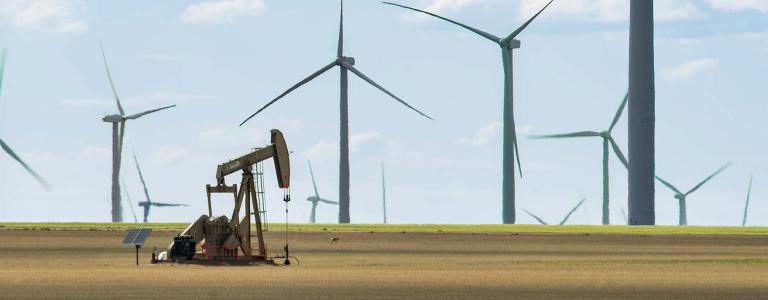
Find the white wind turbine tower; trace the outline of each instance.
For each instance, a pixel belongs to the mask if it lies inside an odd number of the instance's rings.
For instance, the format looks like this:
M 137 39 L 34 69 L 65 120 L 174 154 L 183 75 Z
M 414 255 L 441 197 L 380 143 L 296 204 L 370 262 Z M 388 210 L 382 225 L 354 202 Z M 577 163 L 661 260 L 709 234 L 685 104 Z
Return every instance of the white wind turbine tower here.
M 514 179 L 515 165 L 515 159 L 517 160 L 518 170 L 522 176 L 515 125 L 514 113 L 513 90 L 513 50 L 521 47 L 521 42 L 515 38 L 537 17 L 555 0 L 551 0 L 545 6 L 513 32 L 505 37 L 499 37 L 475 28 L 429 12 L 406 6 L 389 2 L 382 3 L 426 14 L 454 24 L 464 28 L 498 45 L 501 49 L 504 78 L 503 123 L 502 176 L 502 220 L 504 224 L 515 224 L 515 183 Z
M 691 194 L 696 191 L 709 181 L 729 167 L 730 167 L 731 163 L 732 162 L 728 162 L 713 173 L 700 182 L 690 190 L 684 193 L 673 185 L 667 181 L 657 176 L 654 177 L 661 182 L 665 186 L 672 190 L 675 194 L 674 198 L 678 200 L 679 206 L 679 225 L 687 225 L 687 197 Z
M 126 121 L 130 120 L 134 120 L 146 115 L 176 106 L 174 105 L 158 108 L 135 114 L 130 115 L 126 115 L 119 98 L 113 81 L 104 51 L 103 46 L 101 46 L 102 55 L 111 89 L 114 96 L 119 114 L 108 115 L 102 118 L 103 122 L 112 123 L 112 151 L 113 163 L 111 197 L 111 216 L 112 222 L 122 222 L 121 195 L 119 179 L 120 175 L 121 159 L 123 144 L 123 140 L 125 132 Z
M 531 137 L 535 139 L 554 139 L 577 138 L 582 138 L 586 137 L 591 138 L 601 138 L 603 142 L 602 144 L 603 184 L 602 222 L 603 225 L 610 225 L 609 194 L 609 155 L 610 150 L 608 146 L 612 147 L 613 151 L 623 165 L 627 167 L 628 163 L 624 155 L 612 135 L 612 132 L 621 117 L 628 100 L 628 94 L 626 94 L 608 129 L 600 132 L 594 131 L 584 131 L 562 134 L 535 136 Z
M 412 106 L 390 92 L 364 74 L 355 67 L 355 58 L 344 56 L 343 51 L 343 0 L 341 4 L 339 34 L 337 56 L 332 62 L 291 87 L 244 120 L 240 125 L 241 126 L 258 114 L 294 90 L 307 83 L 329 70 L 337 66 L 340 68 L 340 135 L 339 198 L 339 223 L 350 223 L 350 178 L 349 155 L 349 126 L 348 109 L 349 105 L 348 96 L 348 72 L 352 72 L 360 78 L 383 92 L 398 102 L 410 109 L 431 120 L 432 118 Z

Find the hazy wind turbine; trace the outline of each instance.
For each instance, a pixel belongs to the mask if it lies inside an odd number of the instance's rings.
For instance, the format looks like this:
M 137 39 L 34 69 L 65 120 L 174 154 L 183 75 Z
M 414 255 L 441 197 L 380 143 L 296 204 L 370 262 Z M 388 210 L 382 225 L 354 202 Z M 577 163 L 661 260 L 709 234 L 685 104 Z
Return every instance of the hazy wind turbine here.
M 679 205 L 679 225 L 687 225 L 687 215 L 686 200 L 689 195 L 697 190 L 707 182 L 719 174 L 730 166 L 732 162 L 728 162 L 695 186 L 686 193 L 681 192 L 681 191 L 667 181 L 657 176 L 655 176 L 661 183 L 670 189 L 675 193 L 675 198 L 678 199 Z
M 111 194 L 112 208 L 111 210 L 112 222 L 122 222 L 121 196 L 120 189 L 119 178 L 120 172 L 123 141 L 125 131 L 126 121 L 137 119 L 145 115 L 176 106 L 174 105 L 168 106 L 126 116 L 115 88 L 104 51 L 103 46 L 100 45 L 102 55 L 111 89 L 115 99 L 119 114 L 107 115 L 101 119 L 105 122 L 112 123 L 112 137 L 113 143 L 112 148 L 113 158 L 112 187 Z
M 626 211 L 623 209 L 625 208 L 621 208 L 622 215 L 625 223 L 627 225 L 629 225 L 629 222 Z
M 340 203 L 333 201 L 324 199 L 320 197 L 315 180 L 310 160 L 308 162 L 309 168 L 312 181 L 315 195 L 307 198 L 307 202 L 308 201 L 312 203 L 312 207 L 309 222 L 312 223 L 316 223 L 316 209 L 319 202 L 322 202 L 328 204 L 337 205 Z
M 41 184 L 46 191 L 51 191 L 51 186 L 39 175 L 27 164 L 14 152 L 11 147 L 7 144 L 0 137 L 0 147 L 2 147 L 4 151 L 20 164 L 28 173 L 34 177 L 39 184 Z M 7 53 L 7 50 L 3 48 L 4 49 L 0 49 L 0 90 L 1 90 L 4 71 L 5 61 Z
M 156 202 L 152 201 L 150 196 L 144 179 L 137 158 L 134 152 L 133 155 L 136 165 L 139 177 L 143 187 L 144 193 L 147 201 L 142 201 L 138 203 L 139 207 L 143 207 L 143 218 L 144 216 L 143 222 L 148 222 L 148 217 L 150 210 L 151 206 L 162 207 L 169 207 L 190 206 L 186 204 L 166 203 Z
M 341 4 L 339 35 L 337 53 L 337 57 L 332 62 L 291 87 L 244 120 L 240 125 L 241 126 L 249 120 L 268 107 L 294 90 L 303 85 L 336 66 L 340 68 L 340 154 L 339 185 L 339 223 L 350 223 L 350 195 L 349 191 L 350 185 L 349 157 L 348 102 L 348 71 L 350 71 L 362 79 L 414 111 L 431 120 L 432 118 L 413 107 L 384 88 L 354 67 L 355 59 L 351 57 L 347 57 L 343 55 L 343 0 Z
M 506 37 L 502 38 L 458 22 L 443 17 L 429 12 L 406 6 L 389 2 L 382 2 L 385 4 L 391 5 L 423 13 L 446 21 L 462 27 L 475 33 L 501 46 L 502 63 L 504 74 L 503 128 L 502 171 L 502 215 L 504 224 L 511 224 L 515 223 L 515 183 L 514 179 L 515 159 L 517 159 L 518 169 L 522 177 L 514 118 L 513 93 L 513 50 L 519 48 L 521 44 L 520 41 L 515 39 L 529 24 L 551 4 L 555 0 L 552 0 L 539 11 L 522 25 Z
M 384 169 L 384 165 L 382 162 L 381 167 L 382 188 L 382 199 L 383 219 L 383 223 L 387 225 L 387 215 L 386 194 L 385 176 Z
M 559 225 L 564 225 L 573 213 L 584 203 L 586 199 L 582 198 L 575 207 L 573 207 L 565 217 L 560 221 Z M 535 219 L 542 225 L 550 225 L 546 222 L 541 218 L 535 215 L 529 211 L 525 209 L 522 210 L 527 213 L 530 216 Z
M 753 177 L 751 173 L 750 176 L 747 194 L 744 209 L 742 224 L 742 226 L 746 226 L 747 219 L 748 215 L 748 211 L 752 187 Z
M 569 138 L 598 137 L 603 140 L 602 147 L 603 151 L 602 155 L 603 169 L 603 192 L 602 215 L 602 224 L 606 225 L 610 224 L 609 197 L 609 144 L 613 149 L 614 153 L 625 166 L 627 165 L 626 159 L 612 136 L 612 131 L 617 124 L 627 103 L 628 93 L 623 99 L 608 129 L 600 132 L 594 131 L 584 131 L 562 134 L 534 136 L 531 138 L 538 139 L 560 139 Z

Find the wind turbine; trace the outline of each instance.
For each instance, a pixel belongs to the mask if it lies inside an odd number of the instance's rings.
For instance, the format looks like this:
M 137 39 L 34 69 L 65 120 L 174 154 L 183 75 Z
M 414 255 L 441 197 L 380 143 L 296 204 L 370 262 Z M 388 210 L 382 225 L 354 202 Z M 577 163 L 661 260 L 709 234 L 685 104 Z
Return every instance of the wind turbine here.
M 383 219 L 383 223 L 387 225 L 387 214 L 386 195 L 385 176 L 384 169 L 384 165 L 382 162 L 381 166 L 382 188 L 382 199 Z
M 744 209 L 742 224 L 742 226 L 746 226 L 747 219 L 751 193 L 752 187 L 753 177 L 751 173 L 750 176 L 747 194 Z
M 112 137 L 113 143 L 112 148 L 113 164 L 111 197 L 112 207 L 111 212 L 112 222 L 122 222 L 122 218 L 121 197 L 119 180 L 120 174 L 122 149 L 126 123 L 129 120 L 134 120 L 149 114 L 176 106 L 174 105 L 158 108 L 135 114 L 126 116 L 115 88 L 102 44 L 100 45 L 101 51 L 110 85 L 119 113 L 105 116 L 101 119 L 105 122 L 112 123 Z
M 313 224 L 316 223 L 316 209 L 319 202 L 322 202 L 327 204 L 338 205 L 339 203 L 334 201 L 323 199 L 319 196 L 319 193 L 317 187 L 312 169 L 311 163 L 312 162 L 308 161 L 309 168 L 312 181 L 315 195 L 307 198 L 307 201 L 311 202 L 312 206 L 310 218 L 309 222 Z
M 337 56 L 332 62 L 291 87 L 244 120 L 240 125 L 241 126 L 265 109 L 291 92 L 296 89 L 336 66 L 340 68 L 340 137 L 339 200 L 340 204 L 339 211 L 339 223 L 350 223 L 350 195 L 349 191 L 350 185 L 349 154 L 348 85 L 348 72 L 350 71 L 362 79 L 388 95 L 397 101 L 432 121 L 432 118 L 413 107 L 387 90 L 354 67 L 355 59 L 343 55 L 343 1 L 341 1 L 340 23 Z
M 684 193 L 667 181 L 657 176 L 654 177 L 675 193 L 675 198 L 678 199 L 679 207 L 679 225 L 687 225 L 686 200 L 689 195 L 697 190 L 701 187 L 707 182 L 719 174 L 730 166 L 732 162 L 728 162 L 695 186 L 687 192 Z
M 629 221 L 625 210 L 623 209 L 625 208 L 621 208 L 622 215 L 625 223 L 627 225 L 629 225 Z
M 608 129 L 600 132 L 594 131 L 584 131 L 562 134 L 535 136 L 532 138 L 539 139 L 555 139 L 593 137 L 600 137 L 603 141 L 602 145 L 603 153 L 603 192 L 602 215 L 602 224 L 606 225 L 610 224 L 609 197 L 609 144 L 613 149 L 613 151 L 625 167 L 629 164 L 612 136 L 612 131 L 615 127 L 620 119 L 627 102 L 629 94 L 626 94 Z
M 145 223 L 148 222 L 148 217 L 151 206 L 162 207 L 169 207 L 190 206 L 186 204 L 169 203 L 153 202 L 150 196 L 144 179 L 137 158 L 134 152 L 133 155 L 136 165 L 139 177 L 143 187 L 144 193 L 147 201 L 142 201 L 137 204 L 144 209 L 143 219 Z
M 515 224 L 515 183 L 514 179 L 515 159 L 517 159 L 518 169 L 522 178 L 514 117 L 513 94 L 513 50 L 519 48 L 521 44 L 519 40 L 515 39 L 529 24 L 551 4 L 554 0 L 551 1 L 522 25 L 506 37 L 502 38 L 458 22 L 443 17 L 429 12 L 402 5 L 389 2 L 382 2 L 385 4 L 391 5 L 423 13 L 446 21 L 462 27 L 475 33 L 497 44 L 501 47 L 502 63 L 504 74 L 503 128 L 502 173 L 502 215 L 504 224 Z
M 564 225 L 573 213 L 584 203 L 586 199 L 582 198 L 575 207 L 572 208 L 564 218 L 560 221 L 559 225 Z M 522 210 L 527 213 L 530 216 L 535 219 L 542 225 L 550 225 L 546 222 L 541 218 L 535 215 L 529 211 L 525 209 Z
M 0 147 L 2 147 L 4 151 L 20 164 L 30 175 L 34 177 L 37 182 L 47 191 L 51 191 L 51 186 L 39 175 L 26 163 L 16 154 L 8 144 L 0 138 Z M 3 48 L 4 49 L 0 49 L 0 89 L 2 86 L 2 82 L 4 70 L 6 56 L 7 54 L 7 50 Z

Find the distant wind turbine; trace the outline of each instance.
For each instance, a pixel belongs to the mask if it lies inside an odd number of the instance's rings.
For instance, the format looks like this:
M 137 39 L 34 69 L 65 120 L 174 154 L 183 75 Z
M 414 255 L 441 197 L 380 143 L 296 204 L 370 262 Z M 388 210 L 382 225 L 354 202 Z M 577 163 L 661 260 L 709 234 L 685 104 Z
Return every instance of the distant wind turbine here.
M 112 147 L 113 159 L 112 186 L 111 193 L 112 207 L 111 212 L 112 222 L 122 222 L 122 218 L 121 197 L 119 180 L 120 174 L 122 149 L 126 123 L 127 120 L 134 120 L 146 115 L 176 106 L 174 105 L 168 106 L 126 116 L 117 93 L 110 71 L 104 51 L 103 46 L 100 45 L 102 55 L 111 89 L 115 99 L 119 114 L 108 115 L 101 119 L 105 122 L 112 123 L 112 137 L 113 143 Z
M 520 41 L 515 39 L 524 29 L 550 5 L 555 0 L 551 0 L 539 11 L 509 35 L 503 38 L 495 36 L 491 34 L 458 22 L 443 17 L 429 12 L 406 6 L 389 2 L 382 2 L 385 4 L 391 5 L 426 14 L 460 26 L 481 36 L 497 44 L 501 47 L 502 63 L 504 74 L 503 128 L 502 173 L 502 215 L 504 224 L 515 224 L 515 183 L 514 179 L 515 165 L 515 159 L 517 159 L 518 169 L 522 177 L 516 132 L 515 128 L 513 98 L 513 50 L 519 48 L 521 44 Z
M 744 209 L 742 224 L 742 226 L 746 226 L 748 214 L 748 210 L 750 201 L 751 191 L 752 189 L 753 177 L 751 173 L 749 181 L 747 194 Z
M 384 169 L 384 165 L 382 162 L 381 167 L 382 188 L 382 199 L 383 219 L 383 223 L 387 225 L 387 214 L 386 193 L 385 176 Z
M 610 224 L 609 195 L 609 145 L 613 148 L 613 151 L 623 165 L 628 166 L 627 160 L 612 136 L 612 132 L 618 122 L 627 103 L 628 97 L 626 93 L 608 129 L 600 132 L 594 131 L 583 131 L 564 134 L 533 136 L 534 139 L 558 139 L 571 138 L 598 137 L 603 140 L 603 151 L 602 155 L 603 169 L 603 192 L 602 215 L 602 224 L 606 225 Z
M 623 209 L 625 208 L 621 208 L 622 215 L 625 223 L 627 225 L 629 225 L 629 222 L 626 211 Z
M 586 199 L 582 198 L 575 207 L 572 208 L 564 218 L 560 221 L 559 225 L 564 225 L 568 220 L 573 213 L 584 203 Z M 530 216 L 535 219 L 542 225 L 549 225 L 549 224 L 539 217 L 530 212 L 530 211 L 523 209 L 523 211 L 527 213 Z
M 661 182 L 665 186 L 672 190 L 675 194 L 674 198 L 678 199 L 679 207 L 679 225 L 687 225 L 687 214 L 686 201 L 688 196 L 697 190 L 710 180 L 722 172 L 730 166 L 732 162 L 728 162 L 695 186 L 687 192 L 683 193 L 669 182 L 657 176 L 654 177 Z
M 143 213 L 143 218 L 144 216 L 143 222 L 148 222 L 148 218 L 151 206 L 162 207 L 169 207 L 190 206 L 186 204 L 167 203 L 156 202 L 152 201 L 147 188 L 146 183 L 144 179 L 137 158 L 134 152 L 133 155 L 136 165 L 139 177 L 143 187 L 144 193 L 147 201 L 142 201 L 138 203 L 139 207 L 143 207 L 144 212 Z
M 23 167 L 46 191 L 51 191 L 51 186 L 39 175 L 26 163 L 17 155 L 7 143 L 0 138 L 0 147 Z M 4 49 L 0 49 L 0 88 L 2 87 L 2 83 L 7 50 L 3 48 Z
M 340 68 L 340 153 L 339 184 L 339 223 L 350 223 L 350 192 L 349 143 L 348 94 L 348 72 L 350 71 L 362 79 L 396 100 L 402 104 L 423 116 L 431 120 L 432 118 L 413 107 L 387 90 L 354 67 L 356 60 L 352 57 L 347 57 L 343 55 L 343 1 L 341 1 L 340 22 L 337 55 L 336 59 L 327 65 L 291 87 L 244 120 L 240 125 L 241 126 L 265 109 L 291 92 L 296 89 L 336 66 Z
M 311 202 L 312 204 L 311 212 L 309 222 L 313 224 L 316 223 L 316 209 L 319 202 L 322 202 L 328 204 L 334 205 L 338 205 L 339 203 L 334 201 L 323 199 L 319 195 L 310 160 L 308 162 L 309 168 L 312 181 L 315 195 L 307 198 L 307 201 Z

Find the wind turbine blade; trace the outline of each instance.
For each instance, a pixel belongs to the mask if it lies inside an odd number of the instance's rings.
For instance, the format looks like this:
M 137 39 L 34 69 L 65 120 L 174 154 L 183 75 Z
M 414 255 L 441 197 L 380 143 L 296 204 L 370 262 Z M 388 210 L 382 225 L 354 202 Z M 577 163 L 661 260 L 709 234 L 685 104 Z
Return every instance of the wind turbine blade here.
M 339 202 L 328 200 L 322 199 L 317 200 L 320 202 L 322 202 L 328 204 L 338 205 L 339 203 Z
M 562 134 L 540 135 L 535 135 L 529 137 L 532 139 L 558 139 L 567 138 L 590 137 L 599 137 L 600 133 L 599 132 L 591 131 L 582 131 L 578 132 L 575 132 Z
M 609 137 L 609 141 L 613 149 L 613 151 L 622 164 L 628 169 L 629 165 L 626 157 L 618 145 L 612 137 Z
M 140 168 L 139 163 L 135 154 L 135 152 L 134 151 L 133 155 L 136 165 L 139 177 L 142 184 L 146 199 L 146 200 L 148 203 L 152 203 L 149 195 L 147 187 Z
M 23 167 L 31 175 L 41 184 L 46 191 L 51 191 L 51 186 L 39 175 L 28 165 L 13 151 L 1 138 L 0 140 L 0 145 L 5 151 L 7 153 Z
M 106 57 L 104 49 L 102 44 L 100 42 L 100 47 L 103 59 L 108 77 L 111 88 L 118 108 L 120 115 L 124 115 L 125 113 L 117 93 L 116 90 L 111 74 Z
M 626 225 L 629 225 L 627 214 L 623 207 L 621 209 L 622 215 Z
M 670 183 L 660 177 L 656 175 L 653 176 L 664 185 L 670 189 L 674 192 L 678 194 L 684 194 L 679 190 Z
M 0 50 L 0 90 L 1 92 L 3 78 L 5 63 L 6 58 L 7 54 L 7 49 L 3 48 L 1 49 Z
M 135 114 L 125 117 L 125 118 L 130 120 L 137 119 L 145 115 L 149 114 L 163 110 L 175 107 L 177 105 L 172 105 L 164 107 L 163 107 L 147 111 L 140 113 Z
M 340 58 L 343 56 L 343 0 L 341 0 L 340 3 L 340 16 L 339 35 L 338 40 L 337 57 Z
M 252 118 L 271 105 L 291 92 L 301 86 L 312 80 L 328 70 L 332 68 L 338 64 L 338 60 L 334 60 L 334 61 L 309 76 L 291 87 L 287 90 L 271 101 L 269 102 L 257 111 L 251 115 L 242 122 L 238 125 L 241 126 L 247 122 Z
M 407 9 L 414 11 L 423 13 L 446 21 L 462 27 L 473 32 L 494 42 L 499 43 L 502 39 L 491 34 L 472 27 L 443 17 L 429 12 L 410 7 L 402 5 L 389 2 L 382 2 L 385 4 L 391 5 Z
M 518 144 L 517 134 L 516 129 L 516 125 L 514 119 L 514 115 L 512 118 L 512 128 L 513 132 L 512 136 L 513 140 L 513 145 L 515 153 L 515 157 L 517 164 L 518 169 L 518 173 L 521 179 L 523 176 L 522 169 L 520 159 Z
M 749 182 L 747 195 L 744 210 L 742 224 L 742 226 L 745 226 L 747 221 L 748 211 L 750 200 L 752 187 L 753 179 L 753 177 L 751 173 Z
M 344 62 L 342 62 L 342 66 L 353 72 L 355 74 L 362 79 L 380 90 L 396 100 L 402 104 L 418 113 L 423 116 L 431 120 L 435 120 L 429 116 L 410 105 L 390 92 L 388 91 L 351 65 Z
M 630 92 L 627 92 L 622 102 L 613 119 L 608 131 L 611 132 L 618 122 L 621 117 L 622 114 L 628 101 L 629 93 Z
M 122 188 L 121 190 L 123 191 L 125 195 L 129 205 L 130 211 L 134 220 L 135 223 L 138 222 L 137 217 L 134 210 L 133 205 L 132 199 L 131 199 L 123 178 L 124 177 L 120 176 L 120 181 Z
M 548 225 L 545 221 L 532 213 L 525 209 L 521 209 L 525 212 L 530 216 L 536 220 L 542 225 Z
M 153 202 L 150 205 L 158 207 L 186 207 L 190 206 L 188 204 L 172 203 Z
M 722 166 L 717 170 L 709 176 L 686 193 L 685 194 L 686 196 L 696 191 L 697 190 L 707 182 L 729 167 L 733 163 L 729 162 Z
M 514 31 L 504 39 L 505 42 L 509 42 L 513 39 L 519 34 L 536 18 L 555 0 L 551 0 L 551 1 L 544 6 L 544 7 L 517 29 Z
M 574 207 L 569 212 L 563 219 L 559 224 L 560 225 L 564 225 L 573 213 L 584 203 L 586 199 L 585 198 L 581 198 L 583 199 Z
M 312 182 L 316 198 L 319 199 L 321 199 L 320 198 L 315 180 L 313 173 L 312 167 L 310 161 L 308 161 L 309 168 Z

